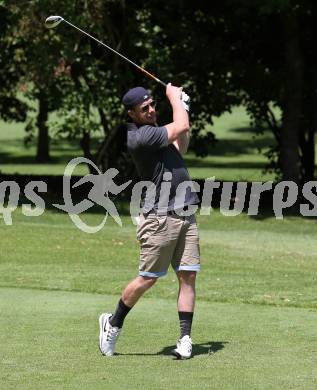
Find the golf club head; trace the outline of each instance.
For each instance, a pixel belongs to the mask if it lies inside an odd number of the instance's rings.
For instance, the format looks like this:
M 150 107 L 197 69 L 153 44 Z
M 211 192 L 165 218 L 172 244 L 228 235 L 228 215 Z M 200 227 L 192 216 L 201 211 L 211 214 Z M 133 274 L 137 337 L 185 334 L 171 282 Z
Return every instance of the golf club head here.
M 47 28 L 54 28 L 61 23 L 64 19 L 60 16 L 50 16 L 45 20 L 45 24 Z

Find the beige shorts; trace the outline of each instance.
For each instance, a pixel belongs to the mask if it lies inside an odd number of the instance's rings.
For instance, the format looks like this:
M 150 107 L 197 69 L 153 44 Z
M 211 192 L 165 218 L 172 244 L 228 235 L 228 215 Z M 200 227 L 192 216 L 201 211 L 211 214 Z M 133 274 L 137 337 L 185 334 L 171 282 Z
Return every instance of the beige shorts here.
M 151 277 L 160 277 L 166 274 L 170 263 L 176 272 L 181 270 L 196 271 L 200 271 L 200 254 L 198 230 L 195 215 L 188 216 L 188 217 L 173 215 L 161 215 L 151 214 L 145 215 L 141 214 L 137 229 L 137 238 L 140 243 L 140 256 L 139 275 Z

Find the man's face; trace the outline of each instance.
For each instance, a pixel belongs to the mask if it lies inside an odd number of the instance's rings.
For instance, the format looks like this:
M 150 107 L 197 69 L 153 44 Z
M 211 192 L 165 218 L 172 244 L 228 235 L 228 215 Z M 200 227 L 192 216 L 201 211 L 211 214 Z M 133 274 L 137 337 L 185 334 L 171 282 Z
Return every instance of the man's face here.
M 157 116 L 155 108 L 156 102 L 151 98 L 149 98 L 149 99 L 135 106 L 131 109 L 128 112 L 129 115 L 135 123 L 140 124 L 144 124 L 155 125 L 156 123 Z

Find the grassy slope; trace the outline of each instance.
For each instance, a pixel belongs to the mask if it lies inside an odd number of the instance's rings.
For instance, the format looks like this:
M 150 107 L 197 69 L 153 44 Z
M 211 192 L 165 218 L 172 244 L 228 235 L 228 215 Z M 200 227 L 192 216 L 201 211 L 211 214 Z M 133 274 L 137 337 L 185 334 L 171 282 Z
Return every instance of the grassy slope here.
M 246 302 L 264 304 L 274 304 L 301 307 L 317 307 L 316 295 L 317 275 L 317 253 L 316 240 L 317 228 L 315 222 L 309 219 L 289 218 L 279 222 L 272 218 L 261 221 L 242 215 L 238 217 L 225 217 L 214 211 L 210 217 L 206 216 L 199 217 L 200 236 L 202 241 L 203 276 L 198 294 L 202 300 L 225 302 Z M 17 211 L 13 215 L 13 227 L 0 225 L 0 230 L 3 240 L 6 244 L 6 256 L 2 256 L 1 263 L 0 282 L 2 286 L 27 287 L 92 292 L 107 294 L 117 294 L 136 271 L 136 261 L 138 254 L 138 247 L 135 235 L 135 228 L 128 217 L 124 217 L 123 229 L 116 225 L 109 219 L 101 232 L 90 235 L 79 231 L 66 215 L 47 212 L 42 217 L 25 217 Z M 174 298 L 176 281 L 172 274 L 168 277 L 163 279 L 149 295 Z M 93 225 L 102 222 L 102 215 L 87 215 L 86 219 Z
M 233 110 L 232 114 L 225 114 L 219 118 L 215 118 L 212 130 L 220 140 L 212 150 L 212 154 L 206 158 L 197 158 L 192 154 L 188 154 L 185 159 L 192 178 L 204 178 L 214 176 L 220 180 L 245 180 L 252 181 L 273 179 L 272 174 L 262 174 L 267 159 L 257 151 L 260 146 L 264 152 L 273 139 L 269 133 L 254 138 L 254 132 L 250 132 L 248 116 L 243 108 L 239 107 Z M 48 164 L 34 164 L 35 146 L 33 145 L 26 149 L 23 145 L 24 130 L 22 124 L 7 124 L 0 121 L 0 169 L 3 173 L 40 174 L 53 174 L 58 175 L 63 174 L 66 163 L 72 158 L 82 154 L 78 146 L 78 141 L 69 142 L 63 141 L 53 141 L 51 147 L 52 162 Z M 87 170 L 85 166 L 80 166 L 77 174 L 86 174 Z
M 0 328 L 1 361 L 0 379 L 6 388 L 71 389 L 86 388 L 137 389 L 203 389 L 277 389 L 317 388 L 316 360 L 317 342 L 315 327 L 317 316 L 316 309 L 317 255 L 315 241 L 317 227 L 313 221 L 290 218 L 280 221 L 272 219 L 257 220 L 243 215 L 232 219 L 214 211 L 211 216 L 199 217 L 203 265 L 198 282 L 198 299 L 194 325 L 195 357 L 187 362 L 175 361 L 168 355 L 177 337 L 177 320 L 175 306 L 177 287 L 172 271 L 156 285 L 129 315 L 117 350 L 120 354 L 112 359 L 103 358 L 98 354 L 97 341 L 98 337 L 97 318 L 100 312 L 113 309 L 122 288 L 136 274 L 138 250 L 134 228 L 128 217 L 124 217 L 122 229 L 109 220 L 103 230 L 97 234 L 87 235 L 77 230 L 66 215 L 49 212 L 38 218 L 27 218 L 17 211 L 13 215 L 13 227 L 0 225 L 2 244 L 0 262 Z M 102 216 L 89 214 L 84 218 L 92 224 L 98 224 Z

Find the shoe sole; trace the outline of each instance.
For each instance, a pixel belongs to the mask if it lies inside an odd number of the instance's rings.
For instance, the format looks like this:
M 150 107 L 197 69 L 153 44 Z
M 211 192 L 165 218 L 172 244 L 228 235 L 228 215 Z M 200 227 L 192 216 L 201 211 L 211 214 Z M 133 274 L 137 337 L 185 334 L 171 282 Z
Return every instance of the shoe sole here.
M 100 329 L 99 340 L 99 349 L 102 355 L 105 356 L 111 356 L 113 355 L 108 355 L 103 352 L 101 348 L 101 344 L 103 333 L 104 327 L 106 322 L 109 317 L 105 314 L 101 314 L 99 317 L 99 325 Z
M 173 351 L 172 349 L 172 355 L 174 356 L 179 360 L 183 360 L 190 359 L 191 357 L 191 355 L 187 357 L 182 355 L 174 349 Z

